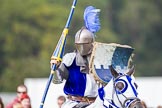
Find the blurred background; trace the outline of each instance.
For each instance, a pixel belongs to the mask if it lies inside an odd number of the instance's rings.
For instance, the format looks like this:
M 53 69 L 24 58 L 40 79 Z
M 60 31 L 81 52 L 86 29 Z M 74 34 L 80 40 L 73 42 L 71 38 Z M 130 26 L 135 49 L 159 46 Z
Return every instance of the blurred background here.
M 50 73 L 50 60 L 54 50 L 62 32 L 65 25 L 71 8 L 72 0 L 0 0 L 0 92 L 15 92 L 17 85 L 24 82 L 24 78 L 47 78 Z M 161 48 L 162 40 L 162 0 L 78 0 L 77 4 L 70 27 L 66 45 L 65 52 L 69 52 L 74 50 L 74 37 L 77 30 L 81 28 L 84 24 L 83 19 L 83 13 L 86 6 L 91 5 L 97 8 L 101 9 L 100 17 L 101 23 L 101 29 L 97 34 L 96 41 L 100 42 L 109 43 L 113 43 L 126 44 L 131 46 L 135 48 L 133 61 L 136 66 L 136 70 L 135 77 L 151 77 L 162 76 L 162 68 L 161 64 L 162 58 L 162 46 Z

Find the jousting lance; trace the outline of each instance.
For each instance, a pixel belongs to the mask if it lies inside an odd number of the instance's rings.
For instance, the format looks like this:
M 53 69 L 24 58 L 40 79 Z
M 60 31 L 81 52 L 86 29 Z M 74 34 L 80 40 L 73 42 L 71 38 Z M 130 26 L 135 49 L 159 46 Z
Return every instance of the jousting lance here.
M 73 0 L 73 3 L 71 7 L 71 11 L 70 11 L 68 19 L 64 28 L 61 36 L 59 40 L 55 49 L 51 58 L 52 59 L 50 60 L 55 59 L 59 62 L 63 61 L 62 60 L 63 54 L 64 54 L 64 50 L 66 42 L 66 38 L 69 30 L 71 19 L 72 21 L 73 12 L 74 14 L 75 7 L 77 3 L 77 0 Z M 48 90 L 54 75 L 54 73 L 56 69 L 56 64 L 53 64 L 51 70 L 51 72 L 48 79 L 44 93 L 41 101 L 40 108 L 43 108 L 44 104 L 47 94 Z

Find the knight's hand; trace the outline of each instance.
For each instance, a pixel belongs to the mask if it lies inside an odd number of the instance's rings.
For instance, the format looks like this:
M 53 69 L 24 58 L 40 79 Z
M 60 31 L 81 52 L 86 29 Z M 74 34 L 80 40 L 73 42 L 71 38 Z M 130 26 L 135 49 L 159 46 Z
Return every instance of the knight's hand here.
M 55 59 L 54 59 L 50 61 L 51 67 L 52 70 L 52 67 L 55 63 L 57 68 L 59 66 L 61 62 Z

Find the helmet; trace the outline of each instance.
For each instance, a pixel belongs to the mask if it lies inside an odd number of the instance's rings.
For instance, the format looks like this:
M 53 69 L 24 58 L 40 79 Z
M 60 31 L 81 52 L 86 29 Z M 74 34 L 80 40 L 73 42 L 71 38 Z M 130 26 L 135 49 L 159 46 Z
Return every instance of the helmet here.
M 75 43 L 78 44 L 90 43 L 94 42 L 95 38 L 94 40 L 94 34 L 87 29 L 85 28 L 80 29 L 76 34 L 75 37 Z
M 92 52 L 93 44 L 92 43 L 94 42 L 95 38 L 94 39 L 94 34 L 87 29 L 85 28 L 80 29 L 76 34 L 75 37 L 75 45 L 77 50 L 82 56 L 90 54 Z

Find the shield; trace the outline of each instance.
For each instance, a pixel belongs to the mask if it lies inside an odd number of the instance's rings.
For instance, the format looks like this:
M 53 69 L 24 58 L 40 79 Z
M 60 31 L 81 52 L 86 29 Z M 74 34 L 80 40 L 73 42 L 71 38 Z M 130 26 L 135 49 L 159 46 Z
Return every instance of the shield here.
M 108 83 L 112 77 L 111 73 L 109 69 L 109 66 L 112 65 L 114 69 L 118 72 L 122 73 L 126 72 L 129 68 L 129 64 L 131 60 L 131 56 L 133 52 L 134 49 L 130 46 L 126 45 L 122 45 L 114 43 L 110 43 L 110 44 L 95 42 L 94 45 L 92 53 L 90 60 L 90 65 L 89 63 L 90 70 L 90 74 L 91 72 L 94 76 L 95 80 L 99 82 L 104 85 Z

